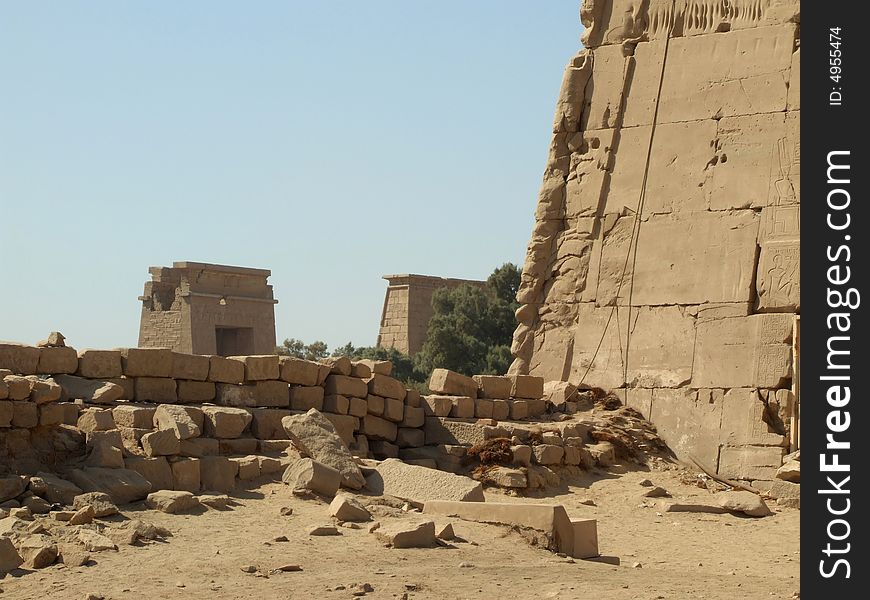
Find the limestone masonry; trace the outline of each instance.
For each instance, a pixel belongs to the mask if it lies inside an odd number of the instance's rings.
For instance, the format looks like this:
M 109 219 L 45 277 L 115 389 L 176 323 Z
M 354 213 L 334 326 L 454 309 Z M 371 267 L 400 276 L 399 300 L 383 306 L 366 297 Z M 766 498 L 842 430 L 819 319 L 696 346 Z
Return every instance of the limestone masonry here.
M 442 278 L 422 275 L 405 274 L 401 275 L 386 275 L 382 277 L 389 282 L 384 301 L 377 344 L 380 347 L 392 347 L 411 355 L 415 354 L 422 348 L 427 336 L 428 324 L 433 314 L 431 301 L 434 291 L 441 288 L 453 288 L 463 284 L 482 286 L 486 283 L 482 281 Z
M 567 66 L 557 104 L 552 141 L 523 272 L 511 371 L 620 391 L 626 402 L 652 421 L 680 457 L 695 457 L 724 476 L 741 479 L 764 477 L 780 465 L 784 453 L 798 447 L 800 145 L 799 2 L 792 0 L 596 0 L 585 0 L 581 9 L 584 48 Z
M 165 347 L 176 351 L 197 354 L 236 355 L 273 353 L 276 345 L 274 306 L 277 302 L 273 296 L 272 286 L 268 284 L 269 270 L 190 262 L 174 262 L 172 267 L 150 267 L 152 280 L 145 283 L 144 292 L 139 299 L 142 303 L 139 340 L 139 347 Z

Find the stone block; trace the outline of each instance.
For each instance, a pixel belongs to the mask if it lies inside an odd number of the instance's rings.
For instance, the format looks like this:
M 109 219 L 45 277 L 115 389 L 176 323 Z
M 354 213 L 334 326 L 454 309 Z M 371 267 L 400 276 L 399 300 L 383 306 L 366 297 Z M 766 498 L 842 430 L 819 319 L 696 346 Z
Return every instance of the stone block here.
M 237 407 L 252 407 L 256 406 L 256 385 L 243 385 L 223 383 L 216 383 L 216 397 L 215 401 L 218 405 Z
M 484 502 L 483 488 L 480 483 L 467 477 L 436 471 L 423 467 L 408 465 L 397 459 L 388 459 L 376 466 L 366 478 L 368 490 L 378 495 L 391 495 L 405 500 L 419 506 L 434 500 L 455 500 L 462 503 L 471 502 Z
M 36 404 L 26 401 L 14 401 L 9 403 L 12 410 L 10 426 L 17 428 L 29 429 L 37 426 L 39 421 L 38 409 Z M 8 426 L 10 425 L 3 425 L 4 418 L 0 417 L 0 426 Z M 0 415 L 4 413 L 4 408 L 0 408 Z M 0 401 L 0 405 L 6 404 Z
M 285 467 L 284 463 L 281 459 L 262 456 L 258 456 L 259 470 L 262 475 L 268 475 L 276 473 L 282 473 Z
M 112 445 L 106 444 L 95 444 L 91 449 L 84 464 L 93 467 L 122 468 L 125 466 L 123 453 L 121 449 Z
M 191 492 L 187 491 L 165 490 L 149 493 L 145 504 L 150 508 L 171 514 L 176 514 L 190 511 L 200 507 L 200 502 Z
M 399 446 L 389 442 L 381 440 L 372 440 L 369 444 L 371 454 L 378 459 L 399 458 Z
M 292 357 L 280 357 L 280 379 L 286 382 L 297 385 L 308 386 L 319 385 L 321 382 L 319 375 L 321 365 L 314 362 Z
M 422 400 L 421 395 L 419 391 L 414 389 L 406 389 L 405 405 L 412 407 L 417 408 L 422 406 Z
M 456 418 L 470 419 L 475 417 L 475 398 L 457 396 L 452 398 L 452 404 L 449 416 Z
M 78 352 L 78 365 L 77 374 L 83 377 L 94 379 L 120 377 L 122 374 L 121 352 L 114 350 L 101 350 L 85 349 Z
M 319 386 L 293 386 L 290 390 L 290 406 L 292 410 L 306 411 L 313 408 L 319 410 L 323 410 L 324 388 Z
M 63 388 L 62 398 L 69 399 L 80 399 L 90 403 L 103 404 L 111 404 L 125 396 L 125 388 L 118 384 L 103 380 L 94 380 L 68 375 L 56 375 L 53 379 Z
M 493 418 L 493 401 L 489 399 L 478 398 L 475 403 L 474 417 L 489 419 Z
M 208 380 L 216 383 L 237 384 L 242 383 L 245 379 L 245 366 L 242 362 L 228 358 L 219 356 L 211 356 L 209 359 L 209 367 Z
M 375 374 L 368 380 L 368 393 L 388 398 L 393 398 L 403 402 L 407 393 L 403 383 L 389 376 L 380 374 Z
M 524 400 L 513 400 L 509 402 L 510 414 L 510 420 L 518 420 L 527 419 L 529 412 L 529 403 Z
M 539 444 L 532 447 L 536 463 L 542 465 L 557 465 L 561 464 L 564 454 L 564 450 L 562 446 L 550 444 Z
M 51 403 L 38 406 L 40 422 L 40 426 L 53 426 L 65 423 L 66 417 L 66 408 L 59 403 Z
M 756 446 L 784 446 L 786 441 L 783 435 L 779 435 L 765 422 L 767 408 L 758 391 L 754 388 L 734 388 L 727 391 L 724 396 L 722 419 L 719 429 L 721 443 L 731 446 L 751 445 Z
M 204 431 L 206 436 L 217 438 L 235 438 L 239 437 L 252 421 L 252 416 L 250 412 L 241 408 L 210 406 L 203 406 L 202 410 L 204 414 Z
M 543 397 L 543 378 L 529 375 L 509 375 L 511 382 L 511 397 L 525 399 L 538 399 Z
M 422 407 L 427 416 L 445 417 L 449 416 L 453 406 L 453 396 L 431 395 L 423 397 Z
M 350 446 L 354 442 L 355 432 L 359 430 L 360 426 L 360 419 L 349 415 L 343 415 L 332 413 L 322 413 L 323 417 L 331 423 L 339 436 L 346 446 Z
M 396 424 L 381 418 L 374 415 L 369 414 L 361 419 L 361 425 L 360 432 L 369 438 L 377 440 L 395 441 L 397 433 L 397 428 Z
M 325 384 L 325 390 L 327 394 L 337 394 L 356 397 L 366 397 L 368 394 L 368 386 L 363 380 L 339 374 L 332 374 L 327 377 Z
M 112 410 L 106 409 L 89 408 L 84 410 L 80 413 L 77 425 L 78 429 L 87 432 L 112 430 L 116 428 Z
M 574 533 L 573 550 L 571 554 L 572 558 L 586 559 L 599 556 L 597 529 L 597 520 L 593 519 L 571 519 L 571 525 Z
M 9 401 L 0 401 L 0 428 L 8 428 L 12 426 L 13 415 L 14 415 L 13 403 Z M 34 405 L 34 412 L 36 409 L 36 405 Z
M 8 369 L 12 374 L 28 375 L 37 373 L 41 350 L 40 348 L 9 342 L 0 342 L 0 369 Z
M 383 416 L 385 405 L 385 400 L 383 397 L 370 394 L 366 396 L 367 408 L 367 413 L 377 416 Z
M 220 455 L 230 456 L 247 455 L 255 453 L 259 446 L 259 442 L 256 438 L 240 437 L 242 438 L 220 439 L 218 441 Z
M 16 548 L 8 537 L 0 537 L 0 575 L 4 575 L 9 572 L 19 567 L 25 562 Z
M 259 460 L 257 456 L 253 455 L 248 455 L 248 456 L 229 458 L 238 465 L 238 478 L 241 480 L 248 481 L 259 478 L 260 474 Z
M 154 423 L 154 418 L 157 408 L 153 406 L 146 405 L 126 404 L 120 404 L 111 409 L 114 422 L 118 427 L 149 429 L 153 427 Z
M 352 361 L 351 366 L 351 371 L 350 375 L 357 378 L 364 379 L 368 379 L 372 376 L 372 372 L 370 367 L 368 364 L 357 361 Z
M 218 440 L 209 438 L 193 438 L 181 441 L 179 455 L 189 457 L 217 456 L 220 452 Z
M 361 359 L 356 363 L 368 366 L 373 374 L 378 374 L 387 376 L 391 376 L 393 367 L 392 361 L 383 360 Z
M 532 447 L 527 445 L 515 445 L 511 446 L 512 456 L 512 463 L 516 465 L 530 467 L 533 454 Z
M 725 447 L 721 448 L 718 473 L 723 476 L 732 479 L 751 480 L 762 479 L 769 480 L 774 478 L 776 471 L 780 466 L 784 452 L 783 448 L 770 446 L 763 447 L 749 446 L 742 447 Z
M 178 402 L 183 404 L 212 402 L 215 400 L 216 390 L 214 382 L 200 381 L 177 380 L 177 398 Z
M 173 403 L 177 402 L 177 396 L 176 383 L 174 379 L 168 378 L 138 377 L 134 381 L 136 401 L 141 402 L 148 401 L 158 403 Z
M 367 509 L 359 501 L 352 497 L 344 494 L 337 494 L 329 506 L 329 515 L 342 522 L 365 522 L 371 520 L 371 515 Z
M 258 439 L 265 440 L 285 439 L 286 436 L 280 421 L 286 416 L 291 414 L 290 410 L 281 409 L 255 408 L 250 410 L 252 417 L 250 428 L 253 436 Z
M 572 555 L 574 542 L 573 527 L 564 506 L 556 504 L 539 504 L 487 502 L 483 503 L 431 500 L 424 503 L 423 514 L 451 516 L 471 521 L 500 524 L 539 531 L 546 537 L 546 546 L 551 550 Z
M 203 456 L 200 461 L 201 483 L 202 489 L 208 491 L 228 492 L 233 490 L 235 486 L 235 482 L 238 469 L 238 464 L 222 456 Z
M 302 453 L 311 457 L 317 461 L 337 470 L 341 475 L 343 485 L 352 489 L 361 489 L 365 482 L 359 469 L 348 449 L 348 443 L 341 438 L 331 419 L 312 408 L 305 414 L 286 417 L 282 420 L 282 424 L 288 436 Z M 332 415 L 344 420 L 355 419 L 347 416 Z M 348 436 L 353 440 L 353 432 Z
M 174 455 L 178 454 L 180 450 L 180 440 L 175 430 L 167 429 L 159 430 L 143 435 L 141 439 L 141 444 L 145 452 L 146 456 L 150 457 Z
M 330 395 L 323 397 L 322 410 L 326 412 L 343 415 L 348 413 L 350 406 L 350 402 L 347 397 L 340 395 Z M 308 408 L 317 408 L 315 405 Z M 364 416 L 365 412 L 361 415 L 356 416 Z
M 124 348 L 120 350 L 123 374 L 128 377 L 154 377 L 167 378 L 172 376 L 172 365 L 173 361 L 172 352 L 169 348 Z
M 332 374 L 336 374 L 344 376 L 350 376 L 352 371 L 352 363 L 348 357 L 344 356 L 339 356 L 337 357 L 328 357 L 321 360 L 320 362 L 325 365 L 330 367 L 330 371 Z
M 509 377 L 488 375 L 476 375 L 472 377 L 478 383 L 478 395 L 481 398 L 494 399 L 507 399 L 511 397 L 512 382 Z
M 477 396 L 478 384 L 474 379 L 447 369 L 434 369 L 430 377 L 428 385 L 429 389 L 437 394 L 461 396 L 468 396 L 474 398 Z
M 37 376 L 29 376 L 31 379 L 31 384 L 30 401 L 36 404 L 43 404 L 60 400 L 62 396 L 62 387 L 50 378 L 42 380 L 35 377 Z
M 161 405 L 154 411 L 153 421 L 153 425 L 160 430 L 169 430 L 173 431 L 179 440 L 201 436 L 204 418 L 203 412 L 199 408 L 193 407 L 170 405 Z
M 422 428 L 425 422 L 425 413 L 422 407 L 405 406 L 404 411 L 403 420 L 399 423 L 399 427 L 406 428 Z
M 125 504 L 144 499 L 153 488 L 153 482 L 137 470 L 130 466 L 133 461 L 161 461 L 168 471 L 168 466 L 164 458 L 159 459 L 128 459 L 124 462 L 128 465 L 126 469 L 88 467 L 72 470 L 69 475 L 70 480 L 84 492 L 102 492 L 108 494 L 115 504 Z
M 510 403 L 505 400 L 493 400 L 493 407 L 492 418 L 498 420 L 507 420 L 510 415 Z
M 422 429 L 414 428 L 399 427 L 397 430 L 396 444 L 399 448 L 420 447 L 425 445 L 425 434 Z
M 250 382 L 268 380 L 279 380 L 280 374 L 279 359 L 277 355 L 251 355 L 249 356 L 235 356 L 227 357 L 231 360 L 238 361 L 244 365 L 244 380 Z
M 172 352 L 172 364 L 171 377 L 175 379 L 194 381 L 204 381 L 208 379 L 210 362 L 210 358 L 207 356 L 182 353 L 176 352 Z
M 430 445 L 442 444 L 455 445 L 474 445 L 486 441 L 484 428 L 468 422 L 456 421 L 444 418 L 427 416 L 424 423 L 425 444 Z
M 29 399 L 33 385 L 33 381 L 25 376 L 13 375 L 6 375 L 3 379 L 6 389 L 6 397 L 10 400 L 25 400 Z
M 349 401 L 348 410 L 348 414 L 360 418 L 364 417 L 368 412 L 369 405 L 367 399 L 350 397 L 346 399 Z
M 416 520 L 412 521 L 402 521 L 382 525 L 373 531 L 376 538 L 385 544 L 393 548 L 425 548 L 437 546 L 434 521 L 428 520 Z
M 46 347 L 39 350 L 39 360 L 36 371 L 42 374 L 70 374 L 75 373 L 78 368 L 78 355 L 75 349 L 70 347 Z
M 398 423 L 402 421 L 404 417 L 404 406 L 403 401 L 395 398 L 386 397 L 384 400 L 384 410 L 383 417 L 388 420 Z
M 650 419 L 657 427 L 658 432 L 677 456 L 685 461 L 692 455 L 715 471 L 719 454 L 719 431 L 722 419 L 724 402 L 722 394 L 710 395 L 705 398 L 699 398 L 696 391 L 685 388 L 679 389 L 657 389 L 652 392 Z
M 310 458 L 303 458 L 296 461 L 287 467 L 282 477 L 282 481 L 291 486 L 294 493 L 304 492 L 308 491 L 330 497 L 335 496 L 342 482 L 342 475 L 336 469 L 318 462 Z
M 759 314 L 750 316 L 701 321 L 697 325 L 697 336 L 692 381 L 693 387 L 710 388 L 754 387 L 765 388 L 780 388 L 792 374 L 792 363 L 791 337 L 793 316 L 789 314 Z

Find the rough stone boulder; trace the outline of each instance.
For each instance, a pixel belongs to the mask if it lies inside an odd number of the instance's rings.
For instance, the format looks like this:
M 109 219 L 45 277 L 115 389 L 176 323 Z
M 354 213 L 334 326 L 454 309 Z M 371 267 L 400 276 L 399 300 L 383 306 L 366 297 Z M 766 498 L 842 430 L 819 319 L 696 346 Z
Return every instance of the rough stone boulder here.
M 775 477 L 778 479 L 794 483 L 800 483 L 800 460 L 789 460 L 778 469 Z
M 163 512 L 173 514 L 192 510 L 200 506 L 200 502 L 191 492 L 170 490 L 162 490 L 148 494 L 146 503 L 149 507 Z
M 366 481 L 348 448 L 341 439 L 332 423 L 316 409 L 310 409 L 306 414 L 289 416 L 282 419 L 282 426 L 287 434 L 302 454 L 306 455 L 323 464 L 332 467 L 341 473 L 342 479 L 342 485 L 351 489 L 360 489 L 365 485 Z
M 395 548 L 416 548 L 431 547 L 436 545 L 435 526 L 432 520 L 424 521 L 403 521 L 382 525 L 373 532 L 379 540 Z
M 109 495 L 115 504 L 125 504 L 144 499 L 151 490 L 151 483 L 139 473 L 129 469 L 87 467 L 71 471 L 70 476 L 73 482 L 84 491 L 104 492 Z
M 389 495 L 401 498 L 419 506 L 433 500 L 446 500 L 476 502 L 485 502 L 482 485 L 470 478 L 414 465 L 410 465 L 396 459 L 387 459 L 375 467 L 366 478 L 366 485 L 371 492 L 381 495 Z
M 0 537 L 0 575 L 7 573 L 12 570 L 18 568 L 24 561 L 11 541 L 8 537 Z
M 55 375 L 53 379 L 61 386 L 65 399 L 81 399 L 91 403 L 104 404 L 110 404 L 124 397 L 124 389 L 121 385 L 108 381 L 88 379 L 71 375 Z
M 758 495 L 747 491 L 730 491 L 718 493 L 715 497 L 717 504 L 729 512 L 740 512 L 749 516 L 756 517 L 765 517 L 773 514 L 762 498 Z
M 357 500 L 344 494 L 340 494 L 335 497 L 329 507 L 330 515 L 341 521 L 362 522 L 367 521 L 371 519 L 371 515 L 367 509 Z
M 31 477 L 29 486 L 31 491 L 36 495 L 44 498 L 51 503 L 57 503 L 67 505 L 72 505 L 76 496 L 82 494 L 82 490 L 75 484 L 50 473 L 42 472 L 38 472 L 36 476 Z
M 99 518 L 113 515 L 118 513 L 119 511 L 109 495 L 101 492 L 89 492 L 75 496 L 72 502 L 73 508 L 77 510 L 90 505 L 94 510 L 94 515 Z
M 18 544 L 18 549 L 19 553 L 24 560 L 25 567 L 33 569 L 39 569 L 47 567 L 53 564 L 57 558 L 58 554 L 58 548 L 49 535 L 39 534 L 24 537 Z
M 0 477 L 0 503 L 14 498 L 24 492 L 28 484 L 27 478 L 16 475 L 9 475 L 11 476 Z
M 302 458 L 287 467 L 282 477 L 282 481 L 291 486 L 294 493 L 305 492 L 312 492 L 326 496 L 334 496 L 340 487 L 342 479 L 341 473 L 335 469 L 309 458 Z

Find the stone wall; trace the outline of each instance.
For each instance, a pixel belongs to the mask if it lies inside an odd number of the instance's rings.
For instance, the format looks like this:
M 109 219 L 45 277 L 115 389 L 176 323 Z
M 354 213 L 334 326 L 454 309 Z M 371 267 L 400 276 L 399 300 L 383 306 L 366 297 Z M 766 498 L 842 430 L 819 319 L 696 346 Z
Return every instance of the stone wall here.
M 139 299 L 142 303 L 139 342 L 140 347 L 168 348 L 180 352 L 199 354 L 263 354 L 273 352 L 276 344 L 273 290 L 267 281 L 270 274 L 268 270 L 189 262 L 174 262 L 172 267 L 150 267 L 152 280 L 145 283 L 143 295 Z
M 799 258 L 800 147 L 799 142 L 799 2 L 791 0 L 650 0 L 586 0 L 581 9 L 584 49 L 567 65 L 557 105 L 551 146 L 522 277 L 511 371 L 620 391 L 626 401 L 652 420 L 680 457 L 696 457 L 725 476 L 750 479 L 773 473 L 786 449 L 797 441 L 798 402 L 792 392 L 796 377 L 793 358 L 800 305 Z
M 486 285 L 481 281 L 444 278 L 421 275 L 405 274 L 383 276 L 389 283 L 384 302 L 377 344 L 380 347 L 392 347 L 411 355 L 415 354 L 422 348 L 427 336 L 429 319 L 433 316 L 432 295 L 438 288 L 454 288 L 464 284 L 479 286 Z

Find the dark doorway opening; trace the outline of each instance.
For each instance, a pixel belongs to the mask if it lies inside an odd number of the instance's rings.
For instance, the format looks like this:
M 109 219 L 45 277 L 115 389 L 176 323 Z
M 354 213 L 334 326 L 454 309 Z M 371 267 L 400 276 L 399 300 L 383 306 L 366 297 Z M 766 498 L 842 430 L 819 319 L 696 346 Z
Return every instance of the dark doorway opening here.
M 216 353 L 221 356 L 236 356 L 253 354 L 253 328 L 216 327 L 215 331 L 216 345 Z

